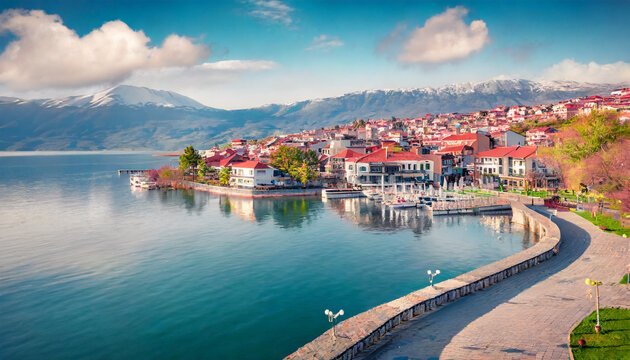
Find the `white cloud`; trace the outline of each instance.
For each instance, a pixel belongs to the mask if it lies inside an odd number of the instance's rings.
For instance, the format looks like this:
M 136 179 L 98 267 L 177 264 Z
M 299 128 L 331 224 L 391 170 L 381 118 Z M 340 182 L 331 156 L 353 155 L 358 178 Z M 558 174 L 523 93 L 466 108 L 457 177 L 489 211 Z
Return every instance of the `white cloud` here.
M 270 70 L 276 67 L 277 64 L 275 62 L 266 60 L 226 60 L 209 63 L 204 63 L 196 67 L 198 68 L 208 70 L 237 71 L 257 71 Z
M 626 83 L 630 82 L 630 63 L 619 61 L 614 63 L 604 64 L 599 64 L 595 62 L 583 63 L 579 63 L 571 59 L 566 59 L 558 63 L 553 65 L 543 71 L 543 78 L 550 80 L 577 81 L 581 82 L 602 83 L 609 83 L 613 84 L 620 83 Z
M 160 47 L 149 47 L 150 38 L 141 31 L 134 31 L 121 21 L 109 21 L 81 38 L 75 31 L 65 26 L 59 16 L 47 14 L 43 11 L 8 10 L 0 14 L 0 32 L 11 32 L 17 39 L 9 43 L 0 56 L 0 83 L 14 89 L 27 91 L 45 88 L 63 88 L 82 87 L 99 84 L 120 82 L 137 70 L 178 66 L 193 66 L 209 56 L 209 49 L 203 45 L 195 44 L 191 39 L 174 34 L 167 37 Z
M 426 21 L 423 27 L 417 27 L 403 44 L 402 51 L 398 56 L 399 61 L 405 63 L 417 63 L 434 64 L 463 59 L 482 49 L 489 41 L 488 30 L 484 21 L 480 20 L 474 20 L 468 25 L 463 21 L 463 17 L 467 15 L 468 9 L 459 6 L 454 8 L 449 8 L 443 13 L 433 16 Z
M 305 49 L 309 51 L 318 50 L 327 51 L 344 45 L 344 42 L 337 37 L 323 34 L 322 35 L 316 36 L 313 40 L 309 47 Z
M 273 22 L 280 23 L 288 26 L 294 22 L 290 14 L 295 10 L 280 0 L 252 0 L 251 3 L 254 7 L 249 13 L 253 16 Z
M 174 91 L 193 98 L 207 105 L 225 108 L 241 107 L 242 103 L 248 101 L 248 96 L 254 96 L 250 91 L 252 79 L 256 74 L 268 72 L 277 68 L 278 64 L 268 60 L 225 60 L 214 62 L 208 62 L 190 67 L 175 67 L 156 69 L 148 69 L 135 72 L 124 84 Z

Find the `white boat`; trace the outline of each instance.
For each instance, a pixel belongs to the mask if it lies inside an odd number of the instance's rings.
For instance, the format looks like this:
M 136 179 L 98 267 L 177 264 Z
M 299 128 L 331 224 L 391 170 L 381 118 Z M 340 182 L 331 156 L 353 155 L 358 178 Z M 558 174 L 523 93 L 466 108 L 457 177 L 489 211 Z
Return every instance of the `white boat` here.
M 322 192 L 322 198 L 327 199 L 352 198 L 366 197 L 362 190 L 348 189 L 324 189 Z
M 141 182 L 146 179 L 144 176 L 137 175 L 134 175 L 130 176 L 130 185 L 135 187 L 139 187 L 141 186 Z
M 147 180 L 148 181 L 143 181 L 140 183 L 140 187 L 143 189 L 153 190 L 158 188 L 156 182 Z
M 380 192 L 372 190 L 364 190 L 363 192 L 366 197 L 370 200 L 379 201 L 379 200 L 383 200 L 383 196 Z
M 134 187 L 151 190 L 158 188 L 156 182 L 152 181 L 148 178 L 146 176 L 138 175 L 133 175 L 131 176 L 130 177 L 130 185 Z
M 388 204 L 389 207 L 393 209 L 416 208 L 416 202 L 412 201 L 405 200 L 405 199 L 400 198 Z

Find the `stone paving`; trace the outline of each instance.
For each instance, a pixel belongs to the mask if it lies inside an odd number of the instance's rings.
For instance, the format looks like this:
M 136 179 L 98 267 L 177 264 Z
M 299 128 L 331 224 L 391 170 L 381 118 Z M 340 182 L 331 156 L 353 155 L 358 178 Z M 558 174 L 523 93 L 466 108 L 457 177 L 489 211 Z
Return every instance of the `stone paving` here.
M 485 290 L 463 298 L 428 315 L 409 321 L 395 329 L 372 348 L 360 355 L 359 359 L 568 359 L 567 335 L 573 325 L 594 310 L 594 298 L 589 298 L 589 288 L 583 281 L 588 277 L 605 282 L 600 288 L 600 302 L 602 306 L 621 306 L 630 307 L 630 287 L 618 284 L 630 260 L 630 240 L 604 232 L 579 216 L 569 212 L 559 212 L 554 221 L 561 230 L 562 242 L 560 253 L 552 259 Z

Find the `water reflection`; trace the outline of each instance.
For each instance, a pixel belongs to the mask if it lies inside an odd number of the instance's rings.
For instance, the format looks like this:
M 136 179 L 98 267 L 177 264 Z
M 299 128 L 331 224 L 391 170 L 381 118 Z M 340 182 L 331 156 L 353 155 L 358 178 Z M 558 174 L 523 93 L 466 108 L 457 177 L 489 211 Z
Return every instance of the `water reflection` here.
M 244 220 L 261 223 L 273 219 L 276 225 L 282 228 L 299 228 L 306 224 L 310 223 L 317 218 L 319 211 L 323 206 L 322 202 L 317 198 L 283 198 L 257 199 L 224 196 L 219 196 L 219 208 L 222 214 L 227 217 L 235 215 Z
M 432 220 L 428 213 L 419 209 L 392 210 L 366 199 L 336 199 L 327 201 L 327 205 L 332 209 L 338 213 L 340 217 L 357 225 L 368 230 L 375 231 L 398 231 L 405 228 L 409 228 L 416 234 L 421 234 L 430 230 L 432 224 Z
M 175 206 L 182 207 L 187 210 L 188 214 L 193 213 L 201 215 L 210 198 L 207 193 L 202 193 L 191 190 L 152 191 L 144 190 L 140 190 L 140 194 L 146 194 L 147 198 L 157 197 L 163 205 L 170 207 Z
M 511 221 L 511 217 L 505 216 L 479 216 L 479 222 L 486 227 L 492 229 L 497 235 L 498 240 L 501 241 L 504 237 L 500 234 L 515 233 L 523 233 L 521 240 L 523 248 L 529 247 L 538 241 L 538 236 L 528 228 Z

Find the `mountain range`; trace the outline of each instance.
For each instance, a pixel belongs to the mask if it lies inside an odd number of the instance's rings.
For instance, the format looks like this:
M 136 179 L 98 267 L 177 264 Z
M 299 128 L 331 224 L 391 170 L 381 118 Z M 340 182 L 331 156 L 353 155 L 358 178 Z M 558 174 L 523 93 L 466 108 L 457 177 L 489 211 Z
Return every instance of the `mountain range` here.
M 493 80 L 477 83 L 466 83 L 433 88 L 423 88 L 396 90 L 373 90 L 350 93 L 342 96 L 303 101 L 285 105 L 275 104 L 250 109 L 226 110 L 208 107 L 190 98 L 173 92 L 126 85 L 121 85 L 95 94 L 54 99 L 27 100 L 9 97 L 0 97 L 0 150 L 177 150 L 191 143 L 198 148 L 206 148 L 217 143 L 222 143 L 234 137 L 258 138 L 277 133 L 285 133 L 351 122 L 358 118 L 414 117 L 428 113 L 467 112 L 493 108 L 498 105 L 523 105 L 546 104 L 581 96 L 609 93 L 620 84 L 598 84 L 567 82 L 540 82 L 519 79 L 515 80 Z

